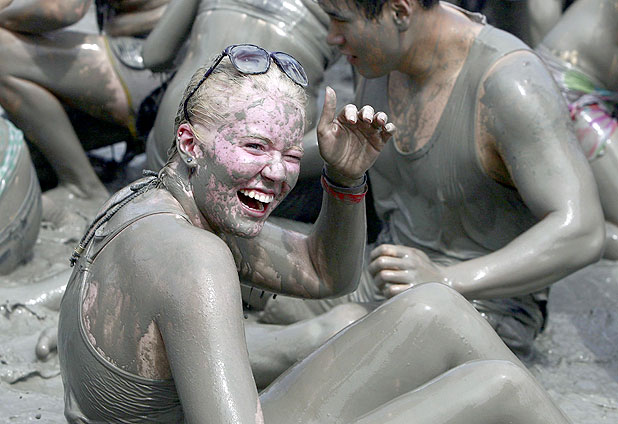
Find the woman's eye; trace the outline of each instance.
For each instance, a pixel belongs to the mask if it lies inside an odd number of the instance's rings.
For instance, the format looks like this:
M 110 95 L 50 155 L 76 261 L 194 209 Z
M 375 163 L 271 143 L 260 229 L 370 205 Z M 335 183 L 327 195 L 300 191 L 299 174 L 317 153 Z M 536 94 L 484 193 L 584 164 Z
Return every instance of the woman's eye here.
M 264 146 L 258 143 L 249 143 L 244 146 L 250 149 L 258 150 L 262 151 L 264 150 Z

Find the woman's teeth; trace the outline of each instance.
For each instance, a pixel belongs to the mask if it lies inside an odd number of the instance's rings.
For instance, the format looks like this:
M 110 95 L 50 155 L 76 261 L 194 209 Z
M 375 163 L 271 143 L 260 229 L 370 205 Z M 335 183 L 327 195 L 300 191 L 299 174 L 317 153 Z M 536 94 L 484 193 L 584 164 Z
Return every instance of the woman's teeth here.
M 256 190 L 251 190 L 243 189 L 239 191 L 244 195 L 248 197 L 259 201 L 267 204 L 272 202 L 274 198 L 274 196 L 275 195 L 262 193 Z

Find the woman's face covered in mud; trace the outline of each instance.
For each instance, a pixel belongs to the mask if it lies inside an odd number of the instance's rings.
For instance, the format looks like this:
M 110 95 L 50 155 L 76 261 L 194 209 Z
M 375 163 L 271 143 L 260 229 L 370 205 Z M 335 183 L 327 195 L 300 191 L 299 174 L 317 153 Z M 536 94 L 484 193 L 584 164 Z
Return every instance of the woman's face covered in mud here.
M 303 154 L 302 139 L 304 132 L 304 110 L 296 103 L 285 96 L 275 87 L 264 90 L 255 88 L 248 79 L 240 90 L 227 96 L 219 95 L 218 106 L 222 120 L 211 125 L 196 123 L 197 146 L 194 151 L 196 166 L 190 178 L 194 198 L 199 209 L 215 232 L 233 234 L 245 237 L 253 237 L 259 234 L 267 217 L 296 184 L 300 169 L 300 160 Z

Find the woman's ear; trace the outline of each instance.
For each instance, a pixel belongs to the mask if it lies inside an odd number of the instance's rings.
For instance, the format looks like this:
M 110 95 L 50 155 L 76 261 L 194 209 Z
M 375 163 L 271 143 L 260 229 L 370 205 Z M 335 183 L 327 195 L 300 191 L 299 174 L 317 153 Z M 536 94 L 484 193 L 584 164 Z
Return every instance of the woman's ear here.
M 390 0 L 388 3 L 389 11 L 393 20 L 393 21 L 400 32 L 407 30 L 410 24 L 410 19 L 412 11 L 415 6 L 421 6 L 418 2 L 420 0 Z
M 188 123 L 184 123 L 179 126 L 176 136 L 177 149 L 180 156 L 187 166 L 192 167 L 196 166 L 196 158 L 201 157 L 201 152 L 197 144 L 197 138 L 196 138 L 192 128 Z

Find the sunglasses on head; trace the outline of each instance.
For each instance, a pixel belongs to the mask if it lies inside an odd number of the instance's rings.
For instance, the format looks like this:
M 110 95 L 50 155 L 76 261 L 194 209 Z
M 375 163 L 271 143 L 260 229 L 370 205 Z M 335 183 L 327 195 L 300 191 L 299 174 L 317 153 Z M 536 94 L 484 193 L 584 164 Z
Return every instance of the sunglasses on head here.
M 288 54 L 281 52 L 269 52 L 258 46 L 250 44 L 239 44 L 229 46 L 222 51 L 218 56 L 211 67 L 207 70 L 202 78 L 192 90 L 185 100 L 183 106 L 184 117 L 186 121 L 190 122 L 187 108 L 189 100 L 218 65 L 225 56 L 228 56 L 232 64 L 240 73 L 252 75 L 266 73 L 269 69 L 271 64 L 271 60 L 275 62 L 282 71 L 295 83 L 303 87 L 308 86 L 308 78 L 302 66 L 295 58 Z

